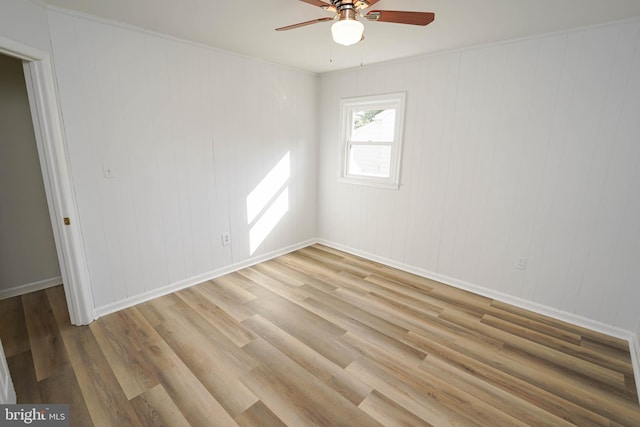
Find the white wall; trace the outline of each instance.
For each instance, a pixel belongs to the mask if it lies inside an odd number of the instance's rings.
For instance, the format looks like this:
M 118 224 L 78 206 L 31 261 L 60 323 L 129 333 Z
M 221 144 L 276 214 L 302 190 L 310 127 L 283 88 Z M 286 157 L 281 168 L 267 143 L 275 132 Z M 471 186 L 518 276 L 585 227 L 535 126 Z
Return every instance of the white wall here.
M 53 54 L 71 166 L 95 304 L 98 309 L 250 259 L 315 237 L 316 187 L 315 147 L 316 139 L 316 76 L 147 33 L 56 11 L 48 12 Z M 290 157 L 289 177 L 274 195 L 288 193 L 287 212 L 255 252 L 250 253 L 250 228 L 247 217 L 247 196 L 288 152 Z M 220 236 L 225 231 L 231 232 L 232 244 L 223 247 Z M 115 178 L 105 178 L 104 167 L 112 169 Z M 268 214 L 271 199 L 260 214 Z
M 7 38 L 20 43 L 46 52 L 50 50 L 49 30 L 48 27 L 46 9 L 30 0 L 2 0 L 0 3 L 0 36 Z
M 630 331 L 635 328 L 640 312 L 640 62 L 640 22 L 631 22 L 498 44 L 323 75 L 320 85 L 319 235 L 336 244 L 480 288 L 492 294 L 516 298 Z M 338 103 L 340 98 L 406 90 L 408 96 L 401 187 L 399 191 L 362 187 L 338 182 L 339 137 Z M 525 271 L 515 269 L 517 257 L 528 257 L 528 267 Z
M 0 54 L 0 157 L 0 297 L 9 296 L 46 285 L 53 285 L 61 283 L 59 266 L 43 183 L 21 60 Z

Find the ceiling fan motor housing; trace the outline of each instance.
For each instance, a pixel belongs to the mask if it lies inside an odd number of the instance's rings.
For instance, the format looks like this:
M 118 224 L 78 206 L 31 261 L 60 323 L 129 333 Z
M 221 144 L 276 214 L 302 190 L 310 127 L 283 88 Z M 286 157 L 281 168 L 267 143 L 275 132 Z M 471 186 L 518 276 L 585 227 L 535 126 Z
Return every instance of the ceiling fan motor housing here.
M 366 8 L 370 6 L 370 2 L 363 0 L 353 0 L 349 1 L 337 0 L 331 0 L 331 3 L 335 9 L 338 13 L 340 20 L 345 19 L 356 19 L 356 12 L 361 9 Z

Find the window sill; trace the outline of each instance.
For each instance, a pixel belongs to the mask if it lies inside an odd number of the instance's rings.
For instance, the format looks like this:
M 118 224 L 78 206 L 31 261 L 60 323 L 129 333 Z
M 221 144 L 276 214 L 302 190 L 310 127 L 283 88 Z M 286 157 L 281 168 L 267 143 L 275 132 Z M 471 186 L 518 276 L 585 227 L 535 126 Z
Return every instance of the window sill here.
M 399 183 L 390 182 L 386 181 L 380 181 L 370 178 L 341 177 L 338 180 L 338 182 L 342 183 L 373 187 L 386 189 L 393 190 L 399 190 Z

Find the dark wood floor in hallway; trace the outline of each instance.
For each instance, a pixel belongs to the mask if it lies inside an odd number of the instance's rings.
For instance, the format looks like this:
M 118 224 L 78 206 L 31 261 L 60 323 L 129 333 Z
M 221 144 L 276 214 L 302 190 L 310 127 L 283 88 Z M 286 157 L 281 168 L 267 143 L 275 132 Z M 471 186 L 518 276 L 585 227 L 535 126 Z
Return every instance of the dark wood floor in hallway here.
M 0 333 L 20 403 L 70 403 L 73 426 L 381 426 L 640 426 L 640 409 L 627 342 L 565 323 L 319 245 L 313 246 L 101 318 L 85 328 L 70 326 L 62 286 L 0 301 Z

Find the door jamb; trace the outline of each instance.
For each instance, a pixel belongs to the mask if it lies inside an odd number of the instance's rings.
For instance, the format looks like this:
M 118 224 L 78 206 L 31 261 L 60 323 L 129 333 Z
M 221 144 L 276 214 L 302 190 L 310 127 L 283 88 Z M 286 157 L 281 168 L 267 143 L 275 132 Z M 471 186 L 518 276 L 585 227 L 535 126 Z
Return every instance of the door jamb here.
M 0 36 L 0 53 L 22 59 L 38 152 L 57 253 L 59 261 L 71 323 L 75 325 L 86 325 L 95 320 L 94 306 L 87 261 L 80 225 L 64 133 L 52 67 L 50 53 L 36 49 L 7 38 Z M 63 223 L 68 217 L 70 225 Z

